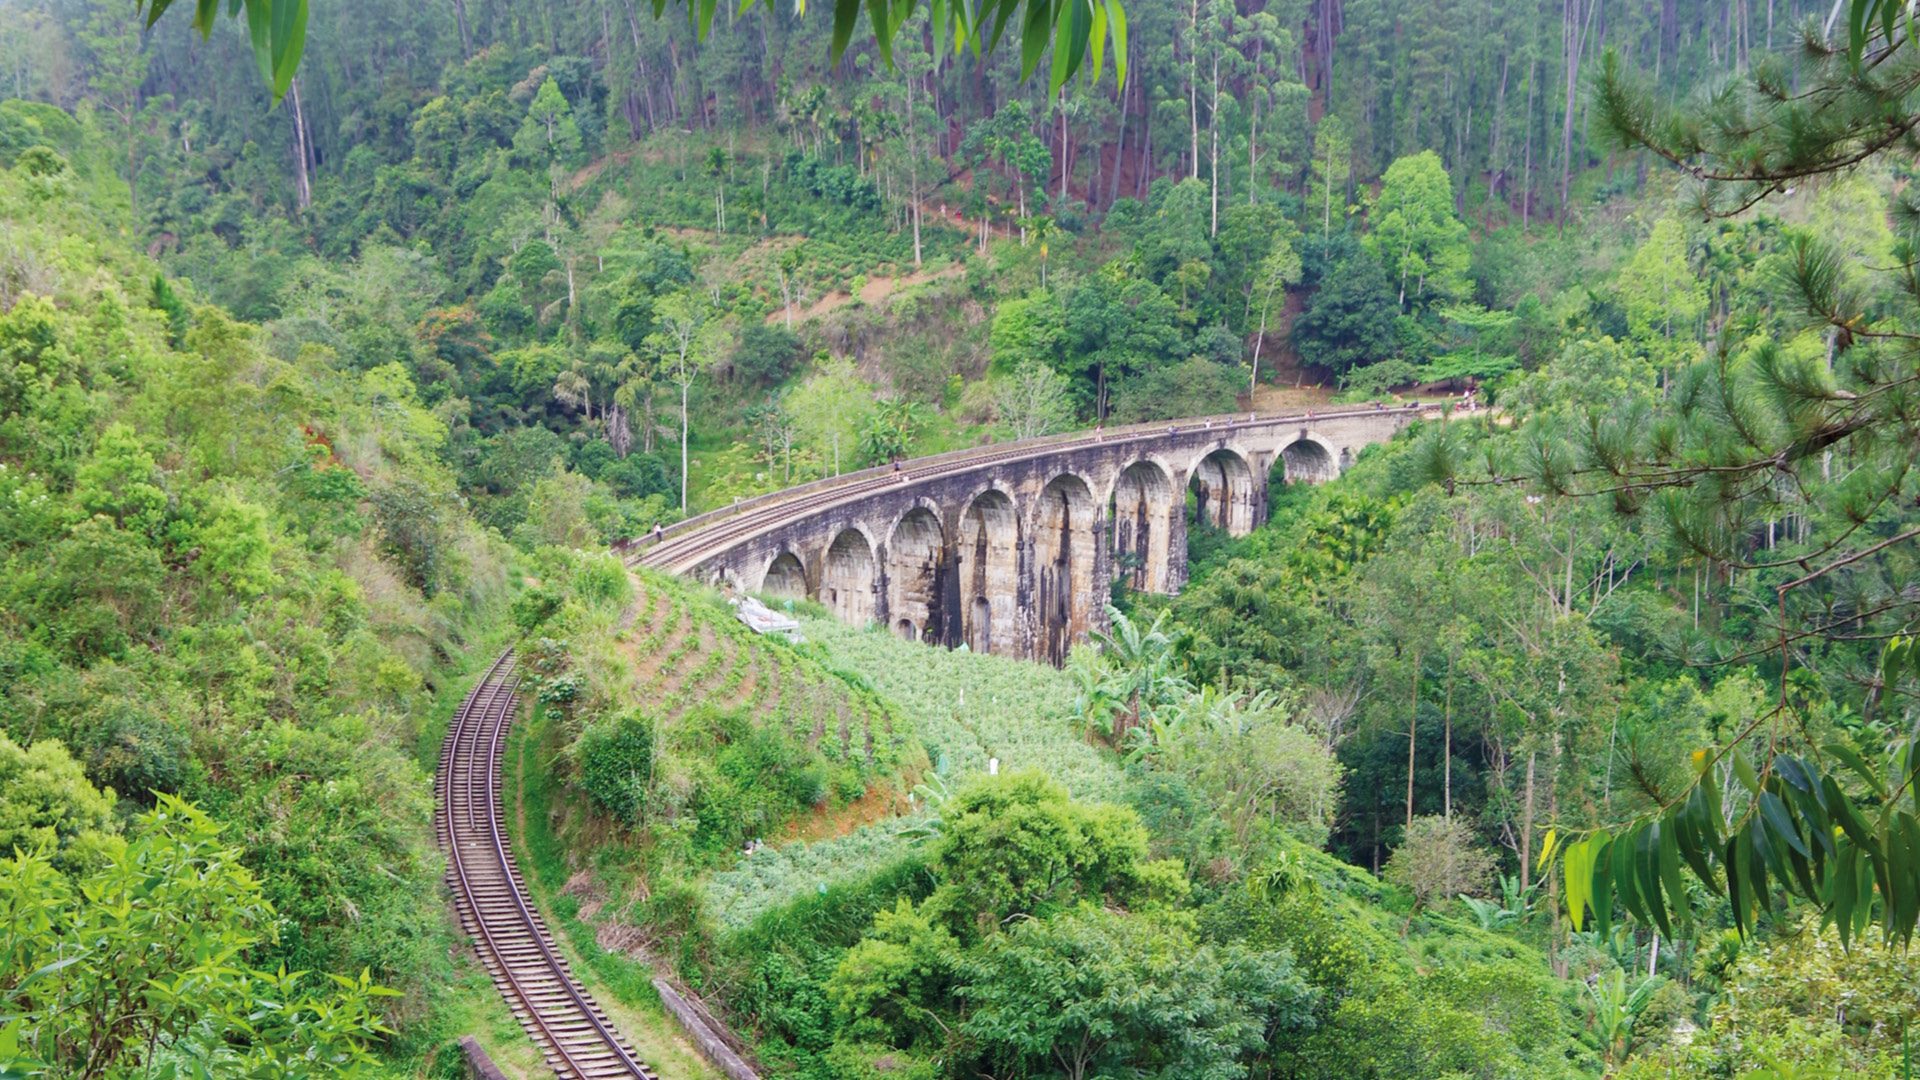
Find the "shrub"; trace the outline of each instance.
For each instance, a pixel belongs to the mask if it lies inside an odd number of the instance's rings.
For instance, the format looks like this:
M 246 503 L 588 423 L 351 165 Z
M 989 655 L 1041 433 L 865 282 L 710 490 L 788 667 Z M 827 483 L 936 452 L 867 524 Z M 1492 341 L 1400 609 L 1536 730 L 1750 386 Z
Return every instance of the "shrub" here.
M 882 1045 L 863 1043 L 837 1043 L 824 1057 L 834 1076 L 843 1080 L 935 1080 L 940 1074 L 935 1064 L 912 1054 Z
M 272 935 L 277 914 L 216 823 L 189 804 L 170 798 L 137 821 L 128 840 L 107 846 L 95 864 L 68 876 L 39 851 L 0 860 L 0 924 L 8 925 L 7 947 L 0 956 L 0 984 L 9 987 L 8 1023 L 0 1027 L 0 1076 L 171 1075 L 180 1062 L 217 1063 L 223 1075 L 324 1077 L 363 1074 L 374 1062 L 371 1045 L 384 1031 L 375 999 L 393 994 L 368 981 L 253 969 L 253 950 Z
M 743 381 L 757 385 L 773 385 L 781 382 L 794 370 L 802 352 L 801 342 L 795 333 L 784 326 L 755 323 L 743 328 L 732 358 L 734 375 Z
M 1125 904 L 1180 892 L 1186 882 L 1178 867 L 1150 861 L 1146 831 L 1131 808 L 1072 801 L 1064 788 L 1032 769 L 977 779 L 957 793 L 942 810 L 943 826 L 933 859 L 943 880 L 929 904 L 958 930 L 986 931 L 1017 915 L 1040 916 L 1087 901 Z
M 644 499 L 650 495 L 673 496 L 677 491 L 673 479 L 660 459 L 654 455 L 635 453 L 602 466 L 598 478 L 609 485 L 618 495 L 633 499 Z
M 1423 908 L 1435 901 L 1462 894 L 1476 894 L 1484 890 L 1495 865 L 1495 857 L 1474 842 L 1472 830 L 1464 819 L 1428 816 L 1415 818 L 1407 828 L 1404 841 L 1389 858 L 1383 875 L 1387 880 L 1412 892 L 1417 906 Z
M 0 852 L 62 849 L 88 834 L 112 829 L 113 793 L 96 791 L 87 781 L 80 766 L 57 740 L 42 740 L 25 749 L 0 734 Z
M 510 612 L 514 625 L 524 634 L 533 632 L 560 611 L 564 598 L 555 590 L 542 586 L 536 586 L 529 589 L 513 600 Z
M 637 824 L 645 810 L 647 792 L 652 780 L 654 756 L 654 733 L 652 721 L 631 712 L 589 726 L 573 746 L 582 788 L 596 806 L 629 824 Z

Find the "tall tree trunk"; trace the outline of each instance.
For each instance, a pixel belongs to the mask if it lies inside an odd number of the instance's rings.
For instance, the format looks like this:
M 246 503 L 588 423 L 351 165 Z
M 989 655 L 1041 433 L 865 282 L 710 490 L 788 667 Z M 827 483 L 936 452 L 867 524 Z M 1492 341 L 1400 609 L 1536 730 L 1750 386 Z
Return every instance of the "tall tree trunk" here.
M 702 83 L 698 60 L 700 49 L 700 39 L 696 36 L 689 39 L 689 48 L 692 54 L 686 66 L 686 71 L 691 87 L 694 107 L 697 112 L 699 129 L 703 131 L 711 129 L 711 121 L 707 104 L 707 94 Z
M 312 180 L 310 172 L 311 146 L 309 131 L 304 113 L 298 77 L 290 82 L 289 93 L 290 112 L 294 127 L 296 164 L 296 195 L 298 209 L 304 212 L 312 205 Z
M 1410 696 L 1409 745 L 1407 764 L 1406 808 L 1406 824 L 1410 827 L 1414 814 L 1415 773 L 1417 734 L 1417 716 L 1419 700 L 1420 667 L 1422 656 L 1420 650 L 1416 649 L 1413 658 L 1412 692 Z
M 916 122 L 913 98 L 914 78 L 910 75 L 905 79 L 907 123 L 907 153 L 909 169 L 909 198 L 911 205 L 911 222 L 915 269 L 921 268 L 922 262 L 921 211 L 921 193 L 918 181 L 918 165 L 916 139 Z
M 1190 179 L 1198 179 L 1198 132 L 1197 99 L 1198 0 L 1190 0 L 1190 20 L 1188 44 L 1189 59 L 1187 84 L 1190 110 Z
M 1444 730 L 1443 786 L 1443 815 L 1447 820 L 1451 820 L 1451 706 L 1454 688 L 1454 679 L 1455 655 L 1450 651 L 1448 658 L 1447 684 L 1443 716 Z
M 1336 69 L 1336 60 L 1337 36 L 1343 28 L 1343 8 L 1341 0 L 1326 0 L 1326 18 L 1323 36 L 1323 49 L 1324 55 L 1323 70 L 1326 90 L 1330 95 L 1333 88 Z
M 1060 167 L 1058 195 L 1061 205 L 1065 205 L 1068 192 L 1068 179 L 1071 163 L 1068 148 L 1068 119 L 1065 98 L 1065 85 L 1063 84 L 1058 93 L 1058 107 L 1060 115 L 1059 135 Z
M 1599 6 L 1599 0 L 1563 0 L 1563 38 L 1565 45 L 1565 107 L 1563 116 L 1561 150 L 1561 177 L 1559 189 L 1559 207 L 1560 225 L 1563 230 L 1567 218 L 1572 157 L 1572 139 L 1579 75 L 1587 34 L 1591 26 L 1594 13 Z
M 1259 113 L 1255 108 L 1250 114 L 1249 141 L 1248 201 L 1250 206 L 1255 204 L 1257 188 L 1257 163 L 1258 157 L 1257 146 Z
M 1219 51 L 1216 47 L 1212 63 L 1212 97 L 1209 122 L 1211 143 L 1210 152 L 1210 189 L 1211 207 L 1210 236 L 1217 237 L 1219 225 L 1219 196 L 1220 188 L 1219 165 L 1219 136 L 1218 117 L 1220 97 Z
M 635 78 L 642 90 L 645 106 L 649 133 L 658 128 L 658 121 L 652 92 L 651 79 L 646 62 L 636 11 L 631 0 L 622 0 L 635 54 Z
M 1325 169 L 1323 176 L 1325 191 L 1323 215 L 1323 244 L 1330 238 L 1330 220 L 1331 198 L 1333 187 L 1332 181 L 1331 164 L 1333 157 L 1332 139 L 1328 139 Z
M 1399 305 L 1402 311 L 1405 312 L 1406 294 L 1406 286 L 1408 274 L 1408 264 L 1410 256 L 1412 239 L 1412 234 L 1410 230 L 1401 262 L 1401 272 L 1399 288 Z
M 1504 123 L 1506 93 L 1510 68 L 1510 53 L 1505 53 L 1502 59 L 1502 73 L 1494 107 L 1494 118 L 1491 128 L 1488 158 L 1489 192 L 1494 196 L 1502 193 L 1504 169 L 1501 162 L 1501 142 Z
M 1521 889 L 1523 893 L 1530 887 L 1532 863 L 1532 837 L 1534 814 L 1534 798 L 1537 751 L 1529 750 L 1523 800 L 1519 858 L 1520 865 Z
M 469 59 L 473 54 L 473 47 L 465 0 L 453 0 L 453 4 L 459 36 L 460 36 L 463 60 Z
M 677 85 L 681 75 L 678 44 L 671 37 L 668 42 L 668 70 L 663 79 L 663 84 L 667 99 L 668 115 L 676 122 L 681 121 L 682 113 L 678 100 Z
M 1250 206 L 1255 204 L 1257 189 L 1257 165 L 1258 155 L 1257 146 L 1259 117 L 1258 98 L 1254 97 L 1253 103 L 1249 107 L 1248 159 L 1249 163 L 1248 182 L 1248 201 Z M 1259 78 L 1264 51 L 1264 38 L 1259 36 L 1256 40 L 1255 53 L 1251 70 L 1253 78 Z
M 1140 92 L 1141 113 L 1144 125 L 1143 141 L 1140 159 L 1140 166 L 1136 178 L 1136 198 L 1144 199 L 1147 191 L 1148 177 L 1152 167 L 1153 126 L 1152 121 L 1152 109 L 1146 97 L 1144 85 Z
M 609 404 L 603 411 L 609 442 L 617 457 L 623 459 L 631 452 L 632 436 L 625 409 L 617 404 Z
M 1535 93 L 1535 75 L 1537 71 L 1537 61 L 1530 62 L 1528 80 L 1528 99 L 1525 116 L 1525 134 L 1523 152 L 1523 189 L 1521 194 L 1523 234 L 1527 232 L 1530 225 L 1530 215 L 1532 196 L 1532 153 L 1534 126 L 1533 120 Z
M 1250 399 L 1257 388 L 1257 378 L 1265 332 L 1267 328 L 1272 298 L 1275 288 L 1269 287 L 1263 304 L 1261 318 L 1256 338 L 1256 343 L 1252 358 L 1249 395 Z

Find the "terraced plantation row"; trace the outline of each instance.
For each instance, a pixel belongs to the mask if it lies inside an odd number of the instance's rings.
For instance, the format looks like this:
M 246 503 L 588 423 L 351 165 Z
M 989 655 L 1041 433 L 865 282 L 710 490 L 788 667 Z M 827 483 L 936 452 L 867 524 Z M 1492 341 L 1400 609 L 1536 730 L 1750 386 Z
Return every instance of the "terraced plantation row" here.
M 805 618 L 802 631 L 832 669 L 855 671 L 916 730 L 932 766 L 955 784 L 998 760 L 1002 769 L 1038 767 L 1084 798 L 1118 799 L 1124 782 L 1120 768 L 1077 734 L 1070 719 L 1075 691 L 1070 675 L 1050 667 L 1010 658 L 928 647 L 887 633 L 847 626 L 830 618 Z M 777 845 L 710 877 L 704 886 L 709 909 L 726 930 L 742 930 L 761 916 L 834 883 L 857 880 L 907 856 L 912 842 L 901 830 L 910 818 L 870 823 L 844 835 Z
M 786 643 L 761 638 L 738 622 L 722 600 L 683 587 L 671 587 L 647 571 L 635 572 L 635 613 L 623 644 L 633 664 L 636 701 L 645 702 L 654 717 L 669 724 L 699 707 L 746 711 L 760 723 L 779 725 L 790 735 L 833 761 L 877 770 L 901 761 L 907 742 L 893 714 L 871 690 L 836 675 Z

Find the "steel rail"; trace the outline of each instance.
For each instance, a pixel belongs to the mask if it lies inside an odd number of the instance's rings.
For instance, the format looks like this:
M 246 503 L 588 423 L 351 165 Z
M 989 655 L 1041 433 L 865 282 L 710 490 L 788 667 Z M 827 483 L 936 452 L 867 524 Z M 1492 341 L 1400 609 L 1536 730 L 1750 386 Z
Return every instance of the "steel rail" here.
M 440 784 L 442 841 L 450 857 L 450 880 L 464 916 L 496 976 L 496 983 L 518 1016 L 557 1074 L 570 1080 L 599 1080 L 605 1076 L 657 1080 L 634 1056 L 569 971 L 528 900 L 504 840 L 500 750 L 517 707 L 514 651 L 508 650 L 496 659 L 456 713 L 443 750 Z M 491 853 L 511 909 L 495 916 L 477 878 L 492 867 L 471 867 L 466 847 L 472 843 Z

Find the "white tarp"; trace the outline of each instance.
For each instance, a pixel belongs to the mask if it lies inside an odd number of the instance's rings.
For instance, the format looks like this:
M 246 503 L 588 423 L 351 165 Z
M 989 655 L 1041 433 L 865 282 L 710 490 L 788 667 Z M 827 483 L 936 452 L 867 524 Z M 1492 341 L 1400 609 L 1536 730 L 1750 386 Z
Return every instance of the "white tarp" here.
M 780 633 L 792 637 L 798 636 L 799 622 L 789 615 L 773 611 L 757 599 L 749 596 L 741 598 L 737 605 L 737 617 L 751 629 L 760 634 Z

